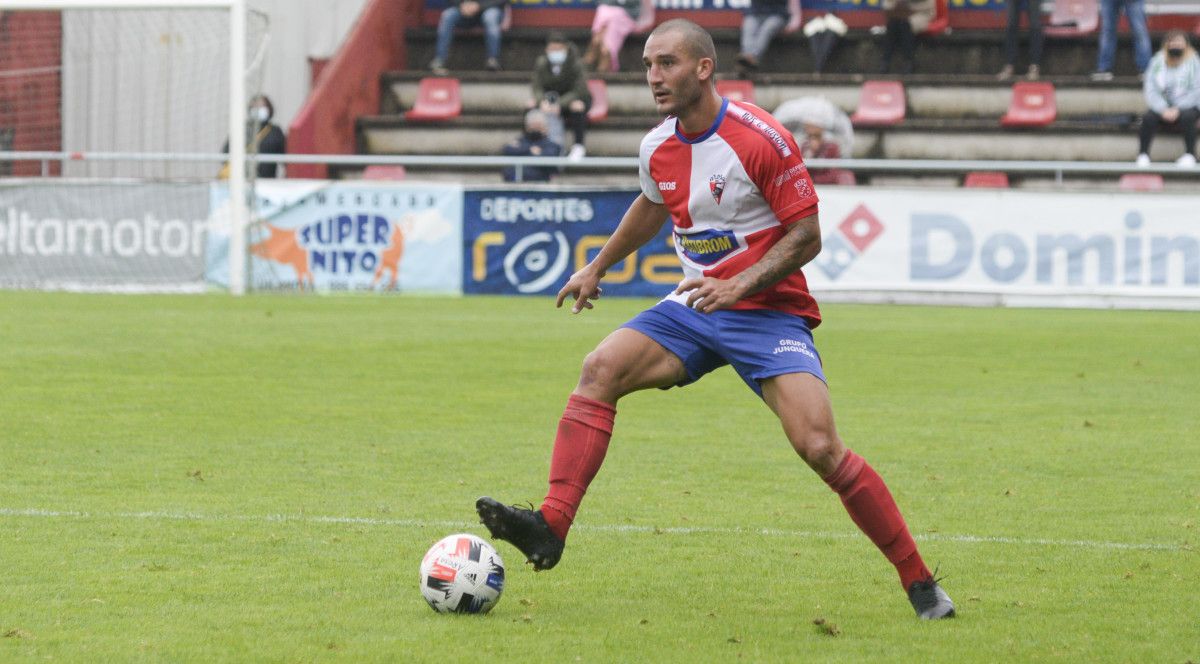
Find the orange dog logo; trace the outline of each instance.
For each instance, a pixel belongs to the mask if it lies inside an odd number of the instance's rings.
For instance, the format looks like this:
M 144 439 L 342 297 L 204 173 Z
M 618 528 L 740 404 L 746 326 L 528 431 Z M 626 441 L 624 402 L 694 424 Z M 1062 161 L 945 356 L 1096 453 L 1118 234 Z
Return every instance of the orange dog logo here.
M 405 244 L 404 232 L 399 224 L 394 224 L 389 243 L 380 256 L 379 266 L 376 271 L 372 283 L 373 288 L 379 283 L 385 272 L 390 272 L 390 278 L 386 287 L 389 291 L 397 287 L 399 266 L 403 256 Z
M 297 230 L 285 230 L 267 224 L 270 235 L 262 241 L 252 245 L 251 250 L 253 254 L 266 260 L 272 261 L 292 267 L 296 273 L 299 286 L 303 289 L 306 285 L 311 288 L 314 282 L 312 273 L 309 268 L 309 255 L 307 250 L 300 246 L 296 238 Z

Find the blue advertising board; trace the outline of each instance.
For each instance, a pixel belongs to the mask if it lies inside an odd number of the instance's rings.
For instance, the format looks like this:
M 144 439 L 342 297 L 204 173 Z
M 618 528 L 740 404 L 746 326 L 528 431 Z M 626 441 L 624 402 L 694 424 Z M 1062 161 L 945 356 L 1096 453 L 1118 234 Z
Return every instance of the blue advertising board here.
M 510 294 L 555 295 L 573 273 L 583 267 L 599 252 L 638 193 L 634 190 L 564 192 L 508 189 L 504 190 L 466 190 L 463 204 L 463 291 L 468 294 Z M 673 246 L 671 235 L 672 226 L 668 221 L 653 239 L 625 260 L 609 269 L 602 283 L 606 295 L 659 297 L 668 293 L 683 277 Z

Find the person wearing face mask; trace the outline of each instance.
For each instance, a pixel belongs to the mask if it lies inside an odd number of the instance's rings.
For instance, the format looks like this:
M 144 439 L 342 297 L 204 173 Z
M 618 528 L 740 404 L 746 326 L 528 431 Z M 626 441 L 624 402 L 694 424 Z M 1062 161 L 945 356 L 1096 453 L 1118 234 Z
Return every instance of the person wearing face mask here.
M 286 154 L 286 138 L 282 129 L 272 121 L 274 111 L 272 102 L 266 95 L 258 95 L 251 100 L 248 110 L 246 137 L 248 136 L 247 155 L 262 154 Z M 279 176 L 279 164 L 272 162 L 258 162 L 256 172 L 257 178 L 275 178 Z M 228 163 L 222 168 L 221 175 L 222 179 L 228 178 Z M 228 153 L 228 140 L 222 148 L 222 153 Z
M 539 107 L 545 113 L 560 116 L 564 126 L 572 132 L 573 144 L 567 156 L 574 161 L 580 161 L 586 154 L 584 143 L 588 121 L 587 114 L 592 102 L 584 70 L 576 49 L 561 33 L 553 32 L 548 37 L 545 51 L 535 62 L 531 91 L 531 97 L 527 104 L 529 108 Z
M 804 160 L 817 159 L 837 159 L 841 157 L 840 149 L 837 143 L 826 139 L 823 126 L 806 123 L 804 127 L 804 141 L 801 145 L 801 153 Z M 816 169 L 810 168 L 809 173 L 814 184 L 837 184 L 837 172 L 833 169 Z
M 1150 165 L 1150 146 L 1161 123 L 1178 127 L 1183 135 L 1185 153 L 1175 162 L 1182 167 L 1193 167 L 1196 163 L 1197 122 L 1200 117 L 1200 59 L 1189 43 L 1186 33 L 1177 30 L 1168 33 L 1164 39 L 1162 48 L 1151 60 L 1147 68 L 1143 88 L 1149 110 L 1143 115 L 1139 136 L 1139 153 L 1136 164 L 1142 167 Z
M 524 131 L 520 136 L 506 144 L 501 151 L 504 156 L 539 156 L 554 157 L 561 155 L 561 146 L 548 138 L 547 133 L 548 124 L 545 114 L 536 108 L 526 113 Z M 553 167 L 525 166 L 521 169 L 521 179 L 517 180 L 517 168 L 510 166 L 504 169 L 503 177 L 506 182 L 548 182 L 555 170 Z

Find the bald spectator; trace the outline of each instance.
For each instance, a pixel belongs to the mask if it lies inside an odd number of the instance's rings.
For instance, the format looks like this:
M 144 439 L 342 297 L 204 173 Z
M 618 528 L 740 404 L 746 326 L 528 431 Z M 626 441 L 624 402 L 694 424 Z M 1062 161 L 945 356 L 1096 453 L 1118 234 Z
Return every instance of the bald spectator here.
M 526 113 L 524 132 L 501 149 L 504 156 L 531 156 L 554 157 L 561 155 L 561 146 L 548 138 L 548 124 L 546 116 L 542 111 L 535 109 Z M 504 180 L 508 182 L 520 181 L 529 182 L 549 182 L 554 171 L 555 167 L 531 166 L 524 166 L 520 169 L 521 175 L 517 176 L 518 169 L 514 166 L 504 168 L 503 174 Z

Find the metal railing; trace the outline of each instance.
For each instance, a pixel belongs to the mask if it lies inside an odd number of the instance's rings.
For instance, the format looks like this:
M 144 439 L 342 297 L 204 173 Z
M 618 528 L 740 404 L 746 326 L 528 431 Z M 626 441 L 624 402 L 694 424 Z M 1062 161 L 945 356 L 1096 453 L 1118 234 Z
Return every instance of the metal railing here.
M 900 159 L 813 159 L 806 162 L 808 166 L 819 169 L 838 168 L 858 172 L 918 174 L 963 174 L 974 171 L 998 171 L 1013 174 L 1051 174 L 1060 185 L 1066 175 L 1120 175 L 1128 173 L 1148 173 L 1176 176 L 1200 183 L 1200 167 L 1182 168 L 1170 163 L 1159 163 L 1139 168 L 1131 162 L 1028 161 L 1014 160 L 922 160 Z M 637 171 L 637 157 L 587 157 L 578 161 L 563 157 L 532 157 L 429 155 L 263 155 L 248 156 L 247 163 L 318 164 L 352 167 L 378 165 L 457 167 L 471 169 L 514 167 L 519 181 L 524 167 L 576 168 Z M 228 155 L 217 153 L 144 153 L 112 152 L 0 151 L 0 162 L 33 161 L 40 162 L 42 175 L 49 176 L 51 163 L 87 162 L 197 162 L 219 164 L 227 161 Z

